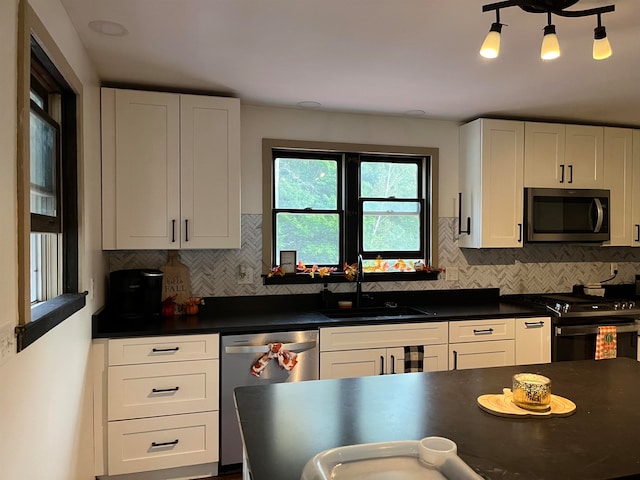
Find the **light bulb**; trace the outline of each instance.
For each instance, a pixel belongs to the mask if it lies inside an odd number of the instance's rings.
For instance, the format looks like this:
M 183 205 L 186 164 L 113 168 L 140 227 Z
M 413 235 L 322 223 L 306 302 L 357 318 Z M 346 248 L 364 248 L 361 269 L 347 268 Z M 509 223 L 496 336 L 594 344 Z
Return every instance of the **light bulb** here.
M 550 24 L 544 27 L 544 35 L 541 50 L 541 58 L 544 60 L 550 60 L 558 58 L 560 55 L 560 48 L 558 40 L 555 29 L 555 25 Z
M 498 23 L 493 23 L 490 30 L 485 39 L 480 50 L 481 56 L 492 59 L 498 57 L 500 49 L 501 33 L 502 24 Z
M 608 58 L 612 55 L 612 50 L 608 39 L 606 35 L 605 27 L 599 26 L 594 29 L 593 59 L 600 60 Z

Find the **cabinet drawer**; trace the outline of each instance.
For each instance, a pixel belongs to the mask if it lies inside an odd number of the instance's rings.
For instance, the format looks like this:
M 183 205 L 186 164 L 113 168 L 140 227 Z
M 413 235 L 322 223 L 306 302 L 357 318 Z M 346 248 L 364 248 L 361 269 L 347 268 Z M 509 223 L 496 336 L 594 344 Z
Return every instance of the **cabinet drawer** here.
M 199 360 L 219 358 L 219 335 L 215 334 L 208 335 L 191 335 L 156 337 L 149 337 L 114 339 L 109 341 L 109 365 L 118 365 L 165 362 L 188 360 Z
M 449 343 L 470 342 L 475 342 L 495 340 L 511 339 L 515 339 L 515 323 L 513 318 L 495 319 L 449 322 Z
M 159 364 L 150 364 L 115 366 L 108 368 L 108 420 L 118 420 L 214 410 L 218 409 L 219 360 L 204 360 L 202 361 L 174 362 Z
M 114 475 L 192 465 L 218 461 L 218 412 L 209 412 L 143 419 L 108 422 L 108 475 Z
M 369 348 L 440 344 L 447 343 L 448 322 L 433 322 L 429 323 L 397 324 L 338 327 L 320 328 L 320 351 L 327 351 L 348 350 Z

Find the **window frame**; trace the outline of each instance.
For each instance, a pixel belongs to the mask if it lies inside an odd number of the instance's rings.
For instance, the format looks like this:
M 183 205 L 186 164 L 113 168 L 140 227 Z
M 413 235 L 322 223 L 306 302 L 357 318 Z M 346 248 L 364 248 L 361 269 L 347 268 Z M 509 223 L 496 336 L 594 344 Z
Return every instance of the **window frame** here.
M 279 264 L 276 256 L 274 236 L 275 229 L 274 202 L 274 151 L 289 151 L 295 157 L 295 152 L 314 152 L 345 154 L 343 166 L 345 178 L 358 173 L 352 171 L 359 168 L 352 155 L 360 156 L 360 162 L 372 157 L 379 158 L 383 156 L 411 159 L 424 158 L 421 173 L 421 183 L 426 191 L 418 193 L 423 195 L 422 203 L 425 210 L 424 223 L 421 228 L 423 235 L 421 240 L 425 242 L 425 260 L 435 271 L 437 263 L 438 228 L 437 224 L 438 172 L 438 160 L 439 152 L 438 148 L 325 142 L 303 141 L 264 138 L 262 144 L 263 168 L 263 237 L 262 246 L 263 275 L 265 284 L 325 282 L 334 283 L 348 281 L 344 276 L 336 273 L 318 280 L 305 275 L 268 276 L 273 266 Z M 360 178 L 357 177 L 357 190 L 353 188 L 343 192 L 346 210 L 343 220 L 344 233 L 341 242 L 345 252 L 361 252 L 361 240 L 358 235 L 359 225 L 349 217 L 349 211 L 356 207 L 356 216 L 362 218 L 362 205 L 360 197 Z M 428 280 L 437 278 L 437 273 L 427 274 L 423 272 L 392 272 L 369 275 L 367 281 Z M 373 254 L 362 255 L 366 259 L 375 259 L 380 252 Z M 348 262 L 355 262 L 355 257 L 344 259 Z M 425 237 L 426 232 L 430 232 L 430 238 Z M 337 270 L 343 270 L 341 264 Z
M 16 328 L 17 348 L 19 352 L 36 341 L 49 331 L 85 306 L 87 292 L 79 292 L 79 220 L 78 197 L 82 189 L 79 182 L 78 169 L 82 162 L 81 137 L 83 88 L 82 84 L 48 32 L 28 2 L 20 2 L 18 9 L 18 77 L 17 108 L 19 121 L 17 130 L 18 206 L 18 324 Z M 73 134 L 61 136 L 59 148 L 65 153 L 62 158 L 63 166 L 60 178 L 62 186 L 60 215 L 63 220 L 62 247 L 63 257 L 62 294 L 52 299 L 40 303 L 32 310 L 30 290 L 31 279 L 30 264 L 31 227 L 30 194 L 30 124 L 32 56 L 37 58 L 58 83 L 63 86 L 60 111 L 62 127 Z

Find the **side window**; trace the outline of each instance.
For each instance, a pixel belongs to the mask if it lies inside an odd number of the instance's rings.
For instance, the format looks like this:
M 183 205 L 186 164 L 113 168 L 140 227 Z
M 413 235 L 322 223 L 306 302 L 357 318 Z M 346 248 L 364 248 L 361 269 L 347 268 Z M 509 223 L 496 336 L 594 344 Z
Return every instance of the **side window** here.
M 15 328 L 17 351 L 23 350 L 86 305 L 85 293 L 79 293 L 79 229 L 78 214 L 79 112 L 82 99 L 82 84 L 27 2 L 22 2 L 18 11 L 19 34 L 17 61 L 18 65 L 17 102 L 19 122 L 17 132 L 17 167 L 18 177 L 17 196 L 18 276 L 17 280 L 19 300 L 18 324 Z
M 30 243 L 29 247 L 30 299 L 33 307 L 63 294 L 78 291 L 77 228 L 77 184 L 76 95 L 36 41 L 31 38 L 31 61 L 29 119 L 29 179 Z

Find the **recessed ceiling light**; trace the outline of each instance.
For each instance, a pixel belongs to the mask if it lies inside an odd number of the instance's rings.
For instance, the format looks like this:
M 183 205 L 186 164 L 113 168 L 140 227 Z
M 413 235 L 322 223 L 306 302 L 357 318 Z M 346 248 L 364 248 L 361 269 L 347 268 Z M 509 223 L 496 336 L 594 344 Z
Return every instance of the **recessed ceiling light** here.
M 404 112 L 405 115 L 410 116 L 422 116 L 426 114 L 426 112 L 422 110 L 416 109 L 412 110 L 408 110 Z
M 312 109 L 316 109 L 321 107 L 321 105 L 319 102 L 311 101 L 302 101 L 297 103 L 297 106 L 304 108 Z
M 98 33 L 110 36 L 124 36 L 129 33 L 127 29 L 122 24 L 114 22 L 103 20 L 96 20 L 89 22 L 88 26 L 92 30 Z

